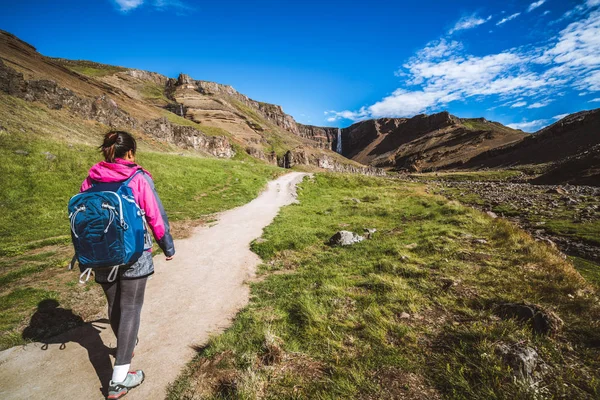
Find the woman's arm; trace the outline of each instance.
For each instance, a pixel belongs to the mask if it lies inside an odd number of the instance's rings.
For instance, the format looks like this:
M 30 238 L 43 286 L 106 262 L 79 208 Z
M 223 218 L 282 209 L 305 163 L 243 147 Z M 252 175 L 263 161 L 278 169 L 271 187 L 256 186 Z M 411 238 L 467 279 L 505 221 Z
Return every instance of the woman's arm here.
M 131 184 L 137 186 L 136 188 L 138 205 L 143 209 L 146 215 L 146 220 L 152 231 L 157 242 L 167 258 L 170 259 L 175 253 L 174 245 L 167 216 L 161 201 L 156 191 L 152 178 L 145 173 L 141 173 L 132 180 Z

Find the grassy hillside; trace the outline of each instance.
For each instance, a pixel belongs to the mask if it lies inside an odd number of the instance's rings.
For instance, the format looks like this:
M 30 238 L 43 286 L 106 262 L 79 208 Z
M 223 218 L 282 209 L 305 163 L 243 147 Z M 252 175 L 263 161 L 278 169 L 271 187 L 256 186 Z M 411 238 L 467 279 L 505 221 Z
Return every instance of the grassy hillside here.
M 475 210 L 437 196 L 426 194 L 422 185 L 391 180 L 351 176 L 317 175 L 314 181 L 301 184 L 300 203 L 285 208 L 253 248 L 266 261 L 253 285 L 250 305 L 238 315 L 232 327 L 209 342 L 170 389 L 169 399 L 343 399 L 405 398 L 410 399 L 518 399 L 551 398 L 590 399 L 599 397 L 598 343 L 600 339 L 595 323 L 600 315 L 594 291 L 558 253 L 504 221 L 492 219 Z M 498 308 L 503 302 L 532 302 L 552 316 L 557 331 L 547 335 L 535 334 L 527 323 L 499 317 Z M 515 350 L 530 348 L 539 356 L 531 382 L 515 378 L 515 358 L 502 353 L 507 348 Z M 372 239 L 347 247 L 330 247 L 325 242 L 341 228 L 361 233 L 365 227 L 379 230 Z M 561 327 L 556 316 L 565 322 Z
M 24 342 L 21 334 L 39 301 L 51 298 L 57 299 L 63 308 L 72 309 L 75 314 L 87 320 L 99 317 L 105 306 L 99 289 L 94 283 L 83 287 L 76 284 L 76 274 L 64 270 L 71 256 L 70 235 L 66 208 L 69 198 L 76 193 L 89 168 L 101 159 L 97 147 L 102 134 L 109 128 L 99 123 L 79 120 L 62 111 L 54 111 L 33 103 L 29 103 L 7 96 L 0 96 L 0 155 L 3 161 L 0 165 L 0 203 L 2 210 L 0 217 L 0 349 Z M 242 161 L 201 158 L 188 151 L 177 150 L 167 145 L 139 135 L 141 148 L 138 155 L 138 162 L 152 173 L 176 236 L 185 235 L 191 227 L 209 218 L 210 214 L 244 204 L 256 196 L 269 180 L 285 172 L 281 169 L 255 161 L 248 157 Z M 54 335 L 71 327 L 73 321 L 58 322 Z
M 55 62 L 71 70 L 86 76 L 95 77 L 100 77 L 120 72 L 126 71 L 126 68 L 118 66 L 115 66 L 104 64 L 83 60 L 70 60 L 59 58 L 50 58 Z

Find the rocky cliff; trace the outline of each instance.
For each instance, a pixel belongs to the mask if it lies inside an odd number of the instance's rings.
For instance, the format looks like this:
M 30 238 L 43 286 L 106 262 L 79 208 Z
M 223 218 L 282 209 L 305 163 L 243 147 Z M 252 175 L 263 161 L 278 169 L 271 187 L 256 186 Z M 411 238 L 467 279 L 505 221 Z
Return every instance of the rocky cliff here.
M 140 121 L 133 117 L 127 112 L 120 108 L 117 102 L 106 94 L 93 98 L 78 95 L 68 88 L 61 87 L 53 80 L 39 79 L 25 79 L 23 74 L 7 66 L 0 58 L 0 92 L 20 98 L 26 101 L 43 103 L 51 109 L 56 110 L 66 108 L 73 114 L 84 119 L 94 120 L 110 127 L 123 129 L 140 130 L 149 135 L 184 148 L 191 148 L 214 156 L 230 158 L 236 153 L 227 139 L 223 137 L 210 137 L 198 130 L 188 126 L 176 126 L 164 118 L 155 120 Z
M 167 106 L 169 110 L 197 123 L 229 132 L 244 145 L 247 153 L 256 158 L 287 167 L 295 165 L 309 165 L 333 171 L 360 173 L 373 175 L 384 173 L 369 166 L 363 166 L 345 159 L 331 151 L 337 144 L 337 128 L 326 128 L 299 124 L 279 106 L 253 100 L 237 91 L 231 86 L 194 79 L 187 75 L 180 74 L 178 79 L 167 79 L 165 93 L 174 103 Z
M 521 141 L 485 152 L 463 164 L 463 168 L 504 167 L 518 165 L 558 162 L 563 159 L 569 158 L 586 151 L 595 146 L 600 144 L 600 136 L 597 132 L 600 128 L 600 109 L 590 110 L 572 114 L 539 131 L 527 136 Z
M 527 134 L 484 119 L 462 119 L 445 112 L 431 115 L 418 115 L 412 118 L 385 118 L 360 122 L 341 130 L 343 155 L 361 163 L 383 168 L 388 168 L 400 170 L 423 171 L 443 168 L 455 163 L 470 159 L 476 155 L 496 147 L 523 139 Z
M 177 79 L 168 79 L 166 83 L 166 91 L 171 99 L 182 106 L 181 110 L 185 111 L 185 116 L 200 123 L 205 123 L 226 129 L 226 125 L 239 125 L 235 127 L 228 126 L 230 129 L 244 131 L 251 136 L 251 131 L 264 131 L 268 129 L 270 124 L 296 136 L 312 141 L 311 146 L 323 149 L 333 150 L 337 133 L 337 128 L 325 128 L 300 124 L 295 121 L 293 117 L 285 113 L 281 106 L 253 100 L 237 91 L 233 87 L 212 82 L 196 80 L 185 74 L 181 74 Z M 173 109 L 177 111 L 177 106 Z
M 349 160 L 330 150 L 336 139 L 337 130 L 300 125 L 279 106 L 253 100 L 229 86 L 207 81 L 193 79 L 184 73 L 173 79 L 157 73 L 85 61 L 46 57 L 38 53 L 35 48 L 4 31 L 0 31 L 0 93 L 27 101 L 43 104 L 52 110 L 65 110 L 78 120 L 92 120 L 107 126 L 131 130 L 164 143 L 218 157 L 231 157 L 235 154 L 234 147 L 243 149 L 252 156 L 270 163 L 284 165 L 308 165 L 330 170 L 374 174 L 382 172 Z
M 543 165 L 544 173 L 532 182 L 545 184 L 556 183 L 568 183 L 600 186 L 600 136 L 598 132 L 600 128 L 600 109 L 596 109 L 572 114 L 541 130 L 525 137 L 523 140 L 484 152 L 463 163 L 451 166 L 455 168 L 477 169 L 482 168 L 500 168 L 515 167 L 525 165 Z

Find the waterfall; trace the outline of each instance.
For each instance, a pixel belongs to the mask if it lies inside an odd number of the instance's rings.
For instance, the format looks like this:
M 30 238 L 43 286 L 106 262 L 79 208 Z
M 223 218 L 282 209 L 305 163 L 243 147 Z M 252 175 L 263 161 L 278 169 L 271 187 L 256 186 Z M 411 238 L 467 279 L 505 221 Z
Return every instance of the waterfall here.
M 342 145 L 341 130 L 339 127 L 337 133 L 337 137 L 336 152 L 339 154 L 343 153 L 342 152 Z
M 184 117 L 183 109 L 183 105 L 181 103 L 180 106 L 180 116 L 183 117 Z

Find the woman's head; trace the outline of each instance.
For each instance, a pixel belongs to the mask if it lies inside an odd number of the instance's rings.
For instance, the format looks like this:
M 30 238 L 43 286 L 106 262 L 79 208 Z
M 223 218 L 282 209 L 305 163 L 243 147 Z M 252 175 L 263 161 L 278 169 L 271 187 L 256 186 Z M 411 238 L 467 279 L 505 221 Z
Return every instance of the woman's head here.
M 100 149 L 104 157 L 107 162 L 114 162 L 115 158 L 122 158 L 134 161 L 137 147 L 136 140 L 130 133 L 123 131 L 118 131 L 114 130 L 106 133 L 104 137 L 104 141 L 100 147 Z

